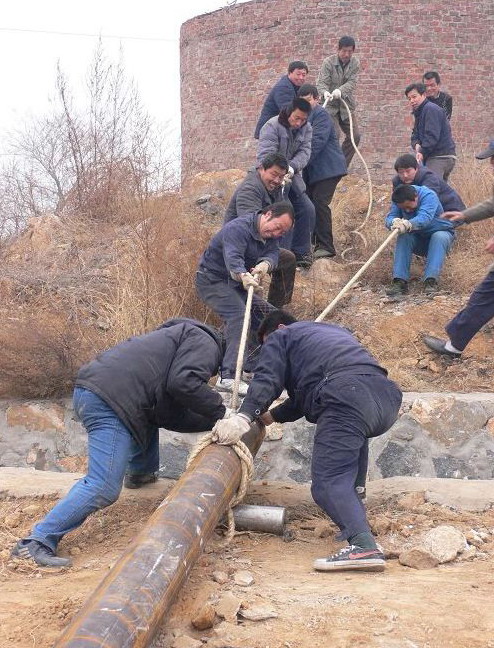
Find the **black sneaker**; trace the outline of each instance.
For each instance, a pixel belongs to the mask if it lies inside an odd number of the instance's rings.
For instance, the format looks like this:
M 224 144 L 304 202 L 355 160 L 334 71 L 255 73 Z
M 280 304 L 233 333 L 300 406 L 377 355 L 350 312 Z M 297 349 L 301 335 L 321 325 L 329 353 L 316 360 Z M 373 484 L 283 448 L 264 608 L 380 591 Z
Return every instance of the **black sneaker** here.
M 385 561 L 384 554 L 378 549 L 366 549 L 354 545 L 350 545 L 335 553 L 326 558 L 316 559 L 313 566 L 316 571 L 350 570 L 383 571 L 385 568 Z
M 438 293 L 438 281 L 434 278 L 431 277 L 424 280 L 423 285 L 424 294 L 428 296 L 432 296 Z
M 35 539 L 24 539 L 17 542 L 11 551 L 11 556 L 18 558 L 33 560 L 37 565 L 45 567 L 68 567 L 72 565 L 71 559 L 57 556 L 53 550 Z
M 312 266 L 313 260 L 311 253 L 307 253 L 303 255 L 296 254 L 296 267 L 302 269 L 308 269 Z
M 456 358 L 461 358 L 461 352 L 456 352 L 450 351 L 445 348 L 446 341 L 436 337 L 432 336 L 424 336 L 423 339 L 424 344 L 432 350 L 438 353 L 449 357 Z
M 402 279 L 394 278 L 390 286 L 386 289 L 386 293 L 388 296 L 397 297 L 408 293 L 408 282 Z
M 148 484 L 155 483 L 158 479 L 157 473 L 149 473 L 147 474 L 129 474 L 125 475 L 124 482 L 124 487 L 130 489 L 136 489 Z

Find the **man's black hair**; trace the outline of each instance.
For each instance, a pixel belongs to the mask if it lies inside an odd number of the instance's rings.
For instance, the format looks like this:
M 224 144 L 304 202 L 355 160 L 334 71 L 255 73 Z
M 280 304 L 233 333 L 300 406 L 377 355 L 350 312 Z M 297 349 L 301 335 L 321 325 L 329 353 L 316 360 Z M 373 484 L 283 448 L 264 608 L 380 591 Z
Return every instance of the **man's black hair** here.
M 288 72 L 289 74 L 293 72 L 294 70 L 299 69 L 305 69 L 306 72 L 309 73 L 309 70 L 307 65 L 305 62 L 298 60 L 291 62 L 288 67 Z
M 311 113 L 311 106 L 309 102 L 304 99 L 300 97 L 295 97 L 291 103 L 281 108 L 278 119 L 280 124 L 289 129 L 290 125 L 288 119 L 288 118 L 297 108 L 308 115 L 307 116 Z
M 428 71 L 424 73 L 423 78 L 424 82 L 426 80 L 435 79 L 435 80 L 438 85 L 441 83 L 440 76 L 436 71 Z
M 261 213 L 264 214 L 271 212 L 271 218 L 278 218 L 284 214 L 289 214 L 291 218 L 292 222 L 294 222 L 295 216 L 293 207 L 291 201 L 279 201 L 265 207 L 261 211 Z
M 338 49 L 341 49 L 345 47 L 352 47 L 354 51 L 355 50 L 356 44 L 354 38 L 350 36 L 344 36 L 339 39 L 338 45 Z
M 309 95 L 316 99 L 319 97 L 319 92 L 316 86 L 311 84 L 303 84 L 299 89 L 297 93 L 298 97 L 304 97 Z
M 288 161 L 285 156 L 280 153 L 269 153 L 261 161 L 260 165 L 266 170 L 274 166 L 277 166 L 286 171 L 288 171 L 289 165 Z
M 413 185 L 407 184 L 399 184 L 395 189 L 392 194 L 391 198 L 394 203 L 399 205 L 406 201 L 414 201 L 418 194 L 416 189 Z
M 416 90 L 420 95 L 424 95 L 426 91 L 425 85 L 423 83 L 417 82 L 418 83 L 413 83 L 408 85 L 405 90 L 405 96 L 409 96 L 408 95 L 411 91 Z
M 258 337 L 258 341 L 262 344 L 265 336 L 268 335 L 276 330 L 280 324 L 287 326 L 296 322 L 298 320 L 288 312 L 281 310 L 276 310 L 265 316 L 261 323 L 257 333 Z
M 413 168 L 416 169 L 418 168 L 418 163 L 416 157 L 412 154 L 408 153 L 400 156 L 395 160 L 394 168 L 397 172 L 401 169 Z

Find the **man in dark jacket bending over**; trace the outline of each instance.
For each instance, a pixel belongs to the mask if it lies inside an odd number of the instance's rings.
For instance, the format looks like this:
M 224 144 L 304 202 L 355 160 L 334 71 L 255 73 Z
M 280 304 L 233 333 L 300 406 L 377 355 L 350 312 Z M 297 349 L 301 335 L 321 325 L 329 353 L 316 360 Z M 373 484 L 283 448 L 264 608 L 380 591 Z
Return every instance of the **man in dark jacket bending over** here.
M 238 414 L 217 422 L 213 430 L 219 444 L 233 444 L 248 431 L 251 421 L 258 416 L 265 423 L 294 421 L 304 416 L 309 421 L 317 424 L 312 459 L 312 494 L 316 502 L 330 517 L 341 530 L 338 540 L 348 540 L 349 546 L 326 558 L 316 559 L 314 569 L 325 571 L 336 569 L 361 569 L 382 570 L 385 566 L 383 553 L 378 549 L 367 520 L 364 506 L 355 489 L 360 460 L 368 438 L 381 435 L 391 427 L 398 416 L 402 395 L 396 384 L 387 378 L 387 373 L 347 330 L 335 325 L 310 322 L 298 322 L 290 315 L 281 310 L 267 316 L 258 330 L 259 339 L 264 342 L 253 379 Z M 280 405 L 267 411 L 272 402 L 280 396 L 284 387 L 290 397 Z
M 79 370 L 74 391 L 74 410 L 88 431 L 88 472 L 33 530 L 30 535 L 17 543 L 12 552 L 14 556 L 34 560 L 38 565 L 57 567 L 70 566 L 70 559 L 56 556 L 58 543 L 65 534 L 79 527 L 90 514 L 117 501 L 127 469 L 126 485 L 134 488 L 154 480 L 159 467 L 159 447 L 158 428 L 163 427 L 180 432 L 195 432 L 211 430 L 216 420 L 225 416 L 225 408 L 220 395 L 208 385 L 208 380 L 217 372 L 223 358 L 223 339 L 216 330 L 193 320 L 177 319 L 167 322 L 155 331 L 129 339 L 102 353 Z

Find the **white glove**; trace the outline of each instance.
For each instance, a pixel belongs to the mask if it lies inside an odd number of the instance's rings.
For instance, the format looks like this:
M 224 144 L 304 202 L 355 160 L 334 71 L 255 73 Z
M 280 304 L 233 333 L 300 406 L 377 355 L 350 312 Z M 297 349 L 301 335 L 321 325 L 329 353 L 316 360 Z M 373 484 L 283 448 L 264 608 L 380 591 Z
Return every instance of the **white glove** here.
M 288 170 L 284 177 L 284 180 L 288 182 L 289 181 L 293 178 L 295 172 L 292 166 L 290 166 L 289 165 Z
M 225 407 L 225 413 L 223 419 L 226 419 L 233 415 L 233 411 L 231 408 L 227 407 Z
M 333 90 L 332 95 L 332 100 L 339 99 L 341 99 L 341 90 L 338 88 L 337 88 Z
M 264 261 L 259 262 L 257 265 L 252 268 L 251 273 L 254 275 L 258 275 L 259 280 L 262 280 L 269 272 L 271 268 L 271 266 L 269 262 L 264 260 Z
M 324 90 L 323 97 L 324 101 L 330 101 L 332 100 L 332 96 L 330 92 L 326 90 L 325 92 Z
M 247 289 L 251 286 L 253 286 L 255 290 L 256 288 L 260 288 L 259 282 L 253 277 L 251 273 L 247 272 L 241 275 L 241 278 L 242 284 L 245 290 L 249 290 Z
M 404 234 L 412 230 L 412 223 L 408 219 L 394 218 L 391 224 L 391 230 L 398 230 L 399 234 Z
M 213 441 L 221 445 L 232 445 L 239 441 L 244 434 L 250 430 L 250 421 L 248 417 L 242 414 L 233 414 L 232 416 L 217 421 L 213 429 Z

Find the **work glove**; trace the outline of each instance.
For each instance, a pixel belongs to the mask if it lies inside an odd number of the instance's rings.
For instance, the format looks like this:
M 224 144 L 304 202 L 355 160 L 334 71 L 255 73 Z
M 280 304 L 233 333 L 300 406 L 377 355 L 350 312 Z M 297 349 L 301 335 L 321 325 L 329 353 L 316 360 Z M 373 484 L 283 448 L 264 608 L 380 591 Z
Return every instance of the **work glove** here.
M 391 224 L 391 230 L 398 230 L 399 234 L 404 234 L 412 230 L 412 223 L 408 219 L 394 218 Z
M 341 90 L 338 88 L 337 88 L 333 90 L 332 95 L 332 99 L 330 100 L 341 99 Z
M 291 181 L 293 177 L 295 172 L 292 166 L 290 166 L 289 165 L 288 170 L 284 177 L 284 182 L 289 182 Z
M 217 421 L 213 429 L 212 440 L 221 445 L 232 445 L 239 441 L 244 434 L 250 430 L 250 420 L 245 414 L 233 414 L 232 416 Z
M 269 272 L 271 268 L 271 266 L 269 262 L 264 260 L 264 261 L 259 262 L 257 265 L 252 268 L 251 273 L 258 276 L 259 280 L 262 280 Z
M 324 101 L 332 101 L 332 96 L 330 92 L 326 90 L 323 94 Z
M 255 291 L 260 288 L 260 284 L 252 274 L 248 272 L 241 274 L 241 278 L 242 284 L 245 290 L 248 290 L 249 286 L 253 286 Z
M 231 408 L 227 407 L 225 407 L 225 413 L 223 417 L 223 419 L 226 419 L 233 415 L 233 411 Z

